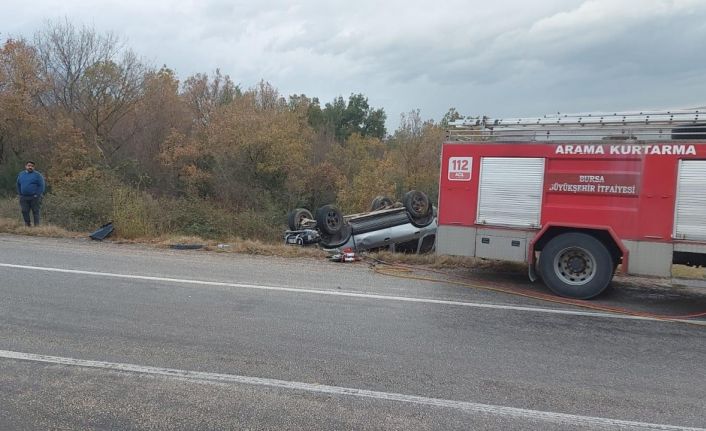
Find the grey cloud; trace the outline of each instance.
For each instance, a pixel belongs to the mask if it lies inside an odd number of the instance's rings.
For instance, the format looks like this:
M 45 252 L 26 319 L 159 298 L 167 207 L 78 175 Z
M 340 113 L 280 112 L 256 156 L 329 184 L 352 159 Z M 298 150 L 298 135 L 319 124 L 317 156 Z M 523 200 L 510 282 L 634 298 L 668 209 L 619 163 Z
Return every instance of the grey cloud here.
M 218 67 L 246 87 L 266 78 L 285 94 L 303 92 L 326 101 L 335 96 L 361 92 L 368 96 L 372 105 L 385 108 L 392 123 L 398 119 L 399 113 L 420 107 L 424 116 L 439 118 L 451 105 L 466 113 L 480 110 L 513 115 L 540 113 L 545 110 L 618 109 L 644 103 L 653 106 L 690 103 L 704 94 L 700 82 L 706 68 L 699 43 L 706 35 L 706 3 L 701 0 L 496 0 L 492 2 L 473 0 L 448 0 L 443 3 L 419 0 L 336 2 L 323 0 L 295 2 L 283 0 L 237 1 L 228 0 L 151 2 L 141 8 L 136 0 L 111 3 L 107 13 L 95 18 L 79 5 L 67 0 L 62 3 L 63 12 L 81 22 L 94 23 L 99 31 L 113 30 L 128 36 L 130 46 L 159 65 L 166 63 L 183 77 L 196 72 L 209 72 Z M 13 34 L 40 27 L 50 7 L 44 4 L 33 9 L 11 4 L 0 18 L 0 26 Z

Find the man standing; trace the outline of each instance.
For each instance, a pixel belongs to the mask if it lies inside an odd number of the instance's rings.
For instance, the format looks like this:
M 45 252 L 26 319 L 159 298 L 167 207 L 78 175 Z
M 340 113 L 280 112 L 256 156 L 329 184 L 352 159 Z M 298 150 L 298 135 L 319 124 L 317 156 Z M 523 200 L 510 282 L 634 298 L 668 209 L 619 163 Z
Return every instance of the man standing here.
M 32 213 L 35 227 L 40 224 L 40 208 L 42 196 L 45 190 L 45 182 L 43 176 L 38 172 L 34 170 L 35 164 L 33 161 L 28 161 L 25 166 L 25 170 L 18 174 L 16 183 L 22 215 L 26 226 L 31 226 L 30 219 L 30 209 Z

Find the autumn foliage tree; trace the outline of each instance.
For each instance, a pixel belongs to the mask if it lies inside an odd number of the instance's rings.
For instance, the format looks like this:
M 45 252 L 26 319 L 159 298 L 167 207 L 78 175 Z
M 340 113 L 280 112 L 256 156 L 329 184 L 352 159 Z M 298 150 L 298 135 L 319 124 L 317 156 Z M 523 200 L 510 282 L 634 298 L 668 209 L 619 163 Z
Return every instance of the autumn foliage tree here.
M 389 137 L 384 109 L 373 107 L 365 95 L 353 93 L 346 98 L 339 96 L 326 103 L 306 94 L 283 95 L 265 79 L 246 89 L 218 69 L 181 78 L 176 71 L 165 65 L 158 69 L 145 65 L 117 36 L 66 21 L 50 22 L 32 40 L 7 39 L 0 49 L 0 184 L 2 194 L 12 195 L 14 178 L 26 156 L 38 160 L 51 188 L 46 204 L 47 219 L 73 229 L 86 229 L 111 219 L 118 221 L 125 235 L 136 236 L 170 231 L 207 236 L 232 235 L 277 239 L 287 211 L 298 206 L 314 209 L 324 204 L 337 203 L 347 213 L 367 210 L 374 196 L 385 195 L 399 199 L 409 189 L 419 189 L 436 198 L 443 126 L 422 118 L 418 110 L 402 116 L 399 128 Z M 448 123 L 460 115 L 453 109 L 442 120 Z
M 8 39 L 0 49 L 0 173 L 0 186 L 7 188 L 14 185 L 14 169 L 10 169 L 11 165 L 21 163 L 22 159 L 29 157 L 40 160 L 39 155 L 48 151 L 44 138 L 46 131 L 46 122 L 36 100 L 37 95 L 43 91 L 46 85 L 38 76 L 39 66 L 36 50 L 24 40 L 18 40 Z
M 430 120 L 423 120 L 418 109 L 401 116 L 400 126 L 395 132 L 390 141 L 390 149 L 386 155 L 389 165 L 393 167 L 392 171 L 397 187 L 398 193 L 413 189 L 424 191 L 428 194 L 432 201 L 436 201 L 438 197 L 438 184 L 441 147 L 444 137 L 444 129 Z
M 270 84 L 262 82 L 257 86 L 245 92 L 220 111 L 210 126 L 207 141 L 208 150 L 214 157 L 214 185 L 217 195 L 226 199 L 228 203 L 236 208 L 247 206 L 285 208 L 298 200 L 305 180 L 311 153 L 311 141 L 312 131 L 307 121 L 306 113 L 295 110 L 290 110 L 286 102 Z
M 114 132 L 119 122 L 132 111 L 142 96 L 146 68 L 132 51 L 123 47 L 121 41 L 113 33 L 99 34 L 93 29 L 85 26 L 78 28 L 69 22 L 65 21 L 48 24 L 47 28 L 37 34 L 35 43 L 43 78 L 49 85 L 49 89 L 41 94 L 40 101 L 52 118 L 67 114 L 89 134 L 88 138 L 100 154 L 104 163 L 110 165 L 116 162 L 116 155 L 123 143 Z

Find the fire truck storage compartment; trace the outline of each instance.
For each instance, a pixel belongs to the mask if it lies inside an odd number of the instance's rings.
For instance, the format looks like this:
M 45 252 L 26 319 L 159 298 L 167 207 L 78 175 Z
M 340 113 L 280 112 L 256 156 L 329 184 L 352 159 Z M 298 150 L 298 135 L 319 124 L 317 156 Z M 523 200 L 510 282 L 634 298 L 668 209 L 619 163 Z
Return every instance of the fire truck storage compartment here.
M 684 240 L 706 240 L 706 160 L 680 160 L 678 178 L 674 238 Z
M 480 182 L 480 193 L 478 201 L 477 223 L 483 225 L 507 226 L 516 227 L 539 227 L 540 219 L 544 172 L 544 158 L 512 157 L 483 157 L 481 161 Z
M 436 253 L 443 255 L 474 257 L 476 252 L 475 248 L 476 228 L 464 226 L 460 226 L 447 225 L 437 227 L 437 236 Z
M 534 232 L 528 232 L 520 230 L 490 229 L 485 229 L 481 228 L 476 233 L 475 256 L 480 258 L 495 259 L 517 262 L 525 262 L 527 257 L 528 240 L 534 235 Z

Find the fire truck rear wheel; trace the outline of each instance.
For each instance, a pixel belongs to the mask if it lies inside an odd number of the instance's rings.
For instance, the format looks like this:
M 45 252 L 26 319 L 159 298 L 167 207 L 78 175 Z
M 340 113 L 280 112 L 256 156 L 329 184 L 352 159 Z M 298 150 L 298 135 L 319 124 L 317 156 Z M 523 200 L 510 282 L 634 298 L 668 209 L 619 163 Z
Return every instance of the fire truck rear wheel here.
M 595 237 L 582 233 L 568 233 L 557 236 L 548 242 L 542 250 L 539 261 L 539 268 L 545 284 L 555 293 L 561 296 L 578 299 L 590 299 L 602 293 L 609 285 L 613 275 L 614 269 L 613 257 L 605 245 Z

